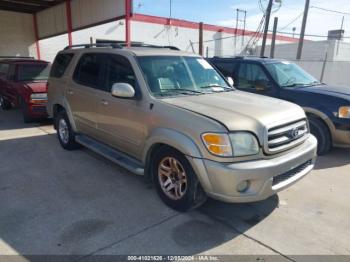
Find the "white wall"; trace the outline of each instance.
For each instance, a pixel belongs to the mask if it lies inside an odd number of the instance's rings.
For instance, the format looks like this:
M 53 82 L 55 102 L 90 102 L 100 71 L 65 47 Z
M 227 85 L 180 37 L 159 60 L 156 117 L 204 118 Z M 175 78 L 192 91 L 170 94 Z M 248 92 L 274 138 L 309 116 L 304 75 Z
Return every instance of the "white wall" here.
M 66 7 L 65 2 L 61 4 L 57 5 L 37 13 L 37 21 L 39 38 L 43 38 L 48 36 L 55 35 L 62 33 L 67 31 L 67 22 Z
M 66 34 L 62 34 L 64 35 L 61 35 L 39 41 L 41 54 L 41 59 L 51 62 L 53 61 L 57 53 L 67 46 L 68 46 L 68 35 Z
M 123 41 L 125 38 L 125 21 L 124 19 L 119 21 L 115 21 L 97 26 L 88 28 L 82 30 L 76 31 L 72 33 L 72 38 L 73 44 L 82 44 L 89 43 L 90 41 L 90 37 L 93 37 L 93 40 L 96 41 L 96 39 L 119 40 Z
M 33 25 L 33 16 L 29 14 L 25 14 L 14 12 L 0 11 L 0 56 L 13 56 L 17 55 L 22 56 L 36 56 L 36 49 L 34 43 L 35 41 Z
M 123 0 L 72 0 L 71 3 L 72 21 L 73 29 L 80 28 L 84 26 L 93 24 L 110 19 L 121 16 L 125 15 L 125 1 Z M 103 2 L 103 4 L 100 3 Z

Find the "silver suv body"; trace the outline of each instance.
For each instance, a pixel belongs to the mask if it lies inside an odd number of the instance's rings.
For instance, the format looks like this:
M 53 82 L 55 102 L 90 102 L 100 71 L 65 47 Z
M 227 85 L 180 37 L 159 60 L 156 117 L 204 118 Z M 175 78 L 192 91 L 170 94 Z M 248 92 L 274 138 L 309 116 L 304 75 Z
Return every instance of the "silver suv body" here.
M 153 181 L 162 200 L 170 206 L 178 210 L 187 210 L 203 203 L 207 196 L 228 202 L 247 202 L 263 200 L 292 184 L 303 177 L 313 169 L 316 156 L 317 141 L 309 132 L 309 128 L 304 111 L 297 105 L 276 99 L 234 90 L 224 78 L 199 56 L 165 48 L 105 48 L 89 48 L 67 49 L 58 54 L 53 65 L 49 82 L 47 111 L 54 118 L 60 144 L 67 149 L 75 149 L 80 144 L 84 145 L 137 174 L 144 175 Z

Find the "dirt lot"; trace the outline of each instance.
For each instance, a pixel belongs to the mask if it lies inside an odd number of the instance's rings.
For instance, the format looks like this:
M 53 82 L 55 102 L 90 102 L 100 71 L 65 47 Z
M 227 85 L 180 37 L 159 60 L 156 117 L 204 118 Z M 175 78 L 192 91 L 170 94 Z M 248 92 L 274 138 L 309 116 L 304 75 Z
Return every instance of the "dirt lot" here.
M 143 178 L 133 175 L 86 149 L 70 152 L 65 151 L 61 148 L 49 123 L 24 125 L 17 111 L 13 110 L 8 112 L 0 111 L 0 254 L 20 254 L 24 256 L 34 254 L 72 254 L 82 256 L 83 260 L 97 254 L 164 254 L 181 255 L 204 254 L 278 255 L 283 260 L 294 259 L 293 255 L 319 254 L 332 255 L 337 254 L 350 255 L 350 150 L 335 149 L 328 156 L 319 158 L 316 169 L 307 177 L 289 189 L 265 201 L 251 204 L 226 204 L 211 200 L 198 210 L 184 214 L 176 212 L 166 207 L 158 198 L 151 186 L 144 183 Z

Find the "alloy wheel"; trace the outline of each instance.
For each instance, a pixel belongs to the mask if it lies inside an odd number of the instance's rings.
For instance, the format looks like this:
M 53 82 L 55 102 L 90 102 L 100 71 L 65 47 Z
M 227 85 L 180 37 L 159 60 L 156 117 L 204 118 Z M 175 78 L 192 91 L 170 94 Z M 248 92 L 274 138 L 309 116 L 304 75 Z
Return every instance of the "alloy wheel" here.
M 173 157 L 166 157 L 159 163 L 158 170 L 158 177 L 160 185 L 162 190 L 170 199 L 174 200 L 178 200 L 182 198 L 186 194 L 187 188 L 187 176 L 185 170 L 182 165 L 178 160 Z

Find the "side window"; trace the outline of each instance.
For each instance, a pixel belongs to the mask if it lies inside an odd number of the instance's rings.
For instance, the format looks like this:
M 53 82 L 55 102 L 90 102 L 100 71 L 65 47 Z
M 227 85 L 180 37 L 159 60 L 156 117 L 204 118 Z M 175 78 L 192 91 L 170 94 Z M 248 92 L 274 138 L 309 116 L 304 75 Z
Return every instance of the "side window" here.
M 57 55 L 51 68 L 50 74 L 50 78 L 51 77 L 59 78 L 62 77 L 65 72 L 65 71 L 73 57 L 73 54 L 70 54 L 67 53 L 63 54 L 59 54 Z
M 236 64 L 232 62 L 222 62 L 218 61 L 213 63 L 220 71 L 225 77 L 234 77 L 234 70 L 236 66 Z
M 113 55 L 108 58 L 107 63 L 106 72 L 105 91 L 110 92 L 111 88 L 114 83 L 127 83 L 134 87 L 135 87 L 135 75 L 131 65 L 127 58 L 124 57 L 119 55 Z
M 7 75 L 7 79 L 9 80 L 13 80 L 11 81 L 15 80 L 15 76 L 16 66 L 13 64 L 9 66 L 9 69 Z
M 8 71 L 9 67 L 9 64 L 0 64 L 0 75 L 6 75 Z
M 100 73 L 103 66 L 103 62 L 105 56 L 102 54 L 94 54 L 90 53 L 92 54 L 85 54 L 81 57 L 79 62 L 75 70 L 73 78 L 76 82 L 82 85 L 85 85 L 94 88 L 99 89 L 103 86 L 100 82 Z
M 243 63 L 242 63 L 239 68 L 238 75 L 238 83 L 237 87 L 239 88 L 246 89 L 255 89 L 257 85 L 260 81 L 268 82 L 269 80 L 266 74 L 263 70 L 261 66 L 257 64 Z

